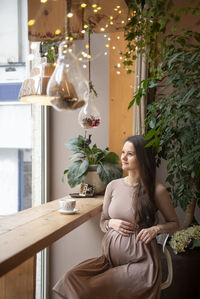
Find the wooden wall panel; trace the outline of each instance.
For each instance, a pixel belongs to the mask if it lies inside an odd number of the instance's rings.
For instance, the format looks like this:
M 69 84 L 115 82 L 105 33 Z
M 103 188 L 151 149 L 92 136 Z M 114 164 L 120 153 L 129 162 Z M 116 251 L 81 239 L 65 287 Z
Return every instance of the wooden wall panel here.
M 29 259 L 0 278 L 0 298 L 3 299 L 35 299 L 35 282 L 36 276 L 36 257 L 34 256 Z
M 128 111 L 128 106 L 133 96 L 134 90 L 134 73 L 127 75 L 125 68 L 122 64 L 122 60 L 120 60 L 120 56 L 119 51 L 125 52 L 127 43 L 124 39 L 124 32 L 110 34 L 110 80 L 109 103 L 109 149 L 116 152 L 120 157 L 122 147 L 125 139 L 132 134 L 133 124 L 133 107 Z M 121 64 L 120 68 L 116 67 L 119 62 Z M 117 74 L 117 71 L 120 71 L 120 74 Z M 115 47 L 115 49 L 112 48 Z

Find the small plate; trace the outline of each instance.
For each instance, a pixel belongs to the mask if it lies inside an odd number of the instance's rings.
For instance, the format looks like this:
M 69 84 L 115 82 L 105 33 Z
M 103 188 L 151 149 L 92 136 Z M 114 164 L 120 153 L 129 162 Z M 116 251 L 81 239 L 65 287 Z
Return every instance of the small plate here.
M 71 211 L 63 210 L 65 209 L 61 209 L 57 210 L 62 214 L 64 214 L 68 215 L 77 213 L 79 210 L 75 208 L 75 209 Z
M 84 196 L 79 195 L 79 193 L 70 193 L 69 195 L 73 198 L 83 198 L 94 197 L 94 195 L 90 195 Z

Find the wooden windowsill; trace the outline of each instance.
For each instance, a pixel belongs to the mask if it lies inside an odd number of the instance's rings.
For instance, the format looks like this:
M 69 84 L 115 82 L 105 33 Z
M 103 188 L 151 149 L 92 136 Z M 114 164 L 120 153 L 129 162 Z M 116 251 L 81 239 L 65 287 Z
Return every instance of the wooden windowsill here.
M 77 199 L 77 203 L 76 208 L 80 211 L 76 214 L 72 215 L 63 215 L 58 212 L 59 206 L 59 200 L 56 200 L 43 205 L 28 209 L 10 216 L 3 217 L 0 221 L 0 276 L 5 274 L 31 257 L 41 250 L 47 247 L 57 240 L 94 216 L 100 213 L 102 209 L 103 196 L 99 196 L 94 198 L 85 198 Z

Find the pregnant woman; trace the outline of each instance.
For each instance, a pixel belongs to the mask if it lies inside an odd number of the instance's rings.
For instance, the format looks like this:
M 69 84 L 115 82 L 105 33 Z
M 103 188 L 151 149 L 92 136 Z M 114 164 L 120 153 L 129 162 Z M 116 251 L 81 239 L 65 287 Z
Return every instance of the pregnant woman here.
M 75 299 L 160 299 L 161 269 L 159 255 L 155 237 L 159 234 L 165 232 L 175 232 L 178 228 L 178 220 L 169 195 L 165 187 L 156 181 L 156 168 L 155 159 L 151 148 L 145 148 L 146 142 L 143 136 L 131 136 L 126 140 L 122 150 L 121 158 L 123 170 L 127 172 L 128 176 L 113 181 L 108 184 L 105 194 L 100 224 L 101 229 L 105 234 L 102 245 L 102 249 L 103 253 L 101 257 L 93 258 L 83 262 L 72 269 L 68 272 L 58 281 L 53 290 L 62 298 Z M 166 222 L 163 224 L 156 224 L 156 214 L 158 210 L 162 213 Z

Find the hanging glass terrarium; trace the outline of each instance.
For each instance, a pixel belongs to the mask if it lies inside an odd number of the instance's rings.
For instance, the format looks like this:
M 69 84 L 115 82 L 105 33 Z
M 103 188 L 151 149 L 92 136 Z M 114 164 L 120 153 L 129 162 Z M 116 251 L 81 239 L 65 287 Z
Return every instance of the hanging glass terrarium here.
M 100 114 L 95 104 L 95 99 L 97 95 L 95 91 L 94 90 L 90 88 L 86 94 L 85 93 L 85 98 L 84 98 L 86 102 L 85 106 L 80 110 L 78 118 L 78 121 L 82 128 L 86 129 L 90 129 L 95 128 L 99 126 L 101 121 Z
M 65 110 L 73 110 L 82 107 L 85 103 L 83 96 L 87 92 L 88 88 L 88 84 L 83 75 L 81 71 L 80 67 L 76 53 L 76 48 L 75 44 L 68 40 L 62 41 L 59 46 L 59 54 L 56 67 L 49 81 L 47 88 L 47 94 L 50 98 L 51 103 L 54 108 L 60 111 Z
M 89 84 L 87 93 L 85 93 L 85 98 L 84 98 L 86 102 L 85 106 L 80 110 L 78 118 L 78 121 L 82 128 L 86 129 L 90 129 L 95 128 L 99 126 L 101 122 L 100 114 L 95 104 L 95 98 L 97 97 L 97 93 L 92 83 L 91 78 L 91 62 L 89 58 L 88 63 L 88 80 Z M 90 25 L 89 23 L 88 38 L 88 48 L 89 54 L 88 52 L 89 57 L 91 57 L 90 48 Z

